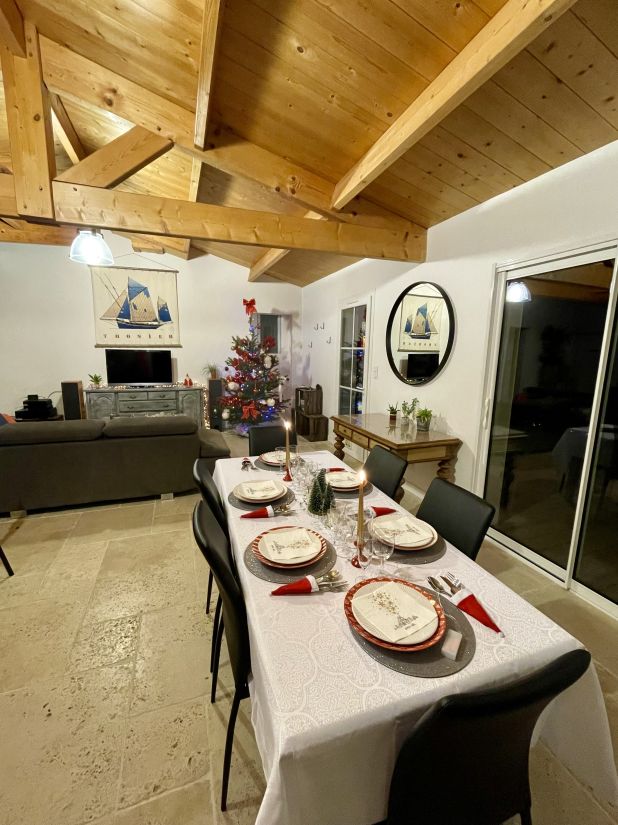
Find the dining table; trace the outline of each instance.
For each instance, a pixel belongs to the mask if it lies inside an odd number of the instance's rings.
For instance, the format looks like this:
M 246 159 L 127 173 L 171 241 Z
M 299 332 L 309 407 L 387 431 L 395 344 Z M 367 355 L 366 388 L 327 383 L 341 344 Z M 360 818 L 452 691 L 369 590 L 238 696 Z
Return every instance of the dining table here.
M 503 685 L 529 674 L 567 652 L 582 646 L 579 641 L 447 541 L 445 553 L 433 563 L 404 565 L 407 579 L 426 585 L 428 577 L 452 573 L 471 590 L 503 632 L 499 634 L 471 618 L 476 646 L 472 660 L 455 674 L 425 679 L 394 671 L 374 659 L 359 644 L 344 611 L 345 592 L 320 592 L 304 595 L 272 596 L 275 583 L 258 578 L 244 562 L 245 550 L 258 535 L 271 528 L 296 525 L 310 528 L 334 541 L 322 518 L 313 516 L 296 499 L 292 512 L 266 519 L 240 518 L 246 512 L 228 501 L 238 483 L 283 476 L 268 469 L 242 469 L 242 458 L 218 459 L 213 477 L 226 507 L 231 546 L 246 603 L 251 651 L 251 717 L 267 785 L 255 825 L 371 825 L 385 819 L 392 771 L 401 745 L 423 713 L 443 696 Z M 596 670 L 592 664 L 584 676 L 551 703 L 539 720 L 535 732 L 565 767 L 599 799 L 618 804 L 618 786 L 606 709 Z M 376 576 L 377 566 L 359 572 L 343 554 L 337 556 L 336 567 L 351 584 L 359 575 Z M 365 505 L 405 510 L 374 486 L 365 496 Z M 313 451 L 304 455 L 319 467 L 346 467 L 329 451 Z M 402 562 L 394 556 L 386 562 L 387 575 L 401 575 Z M 445 738 L 444 749 L 462 746 Z M 443 779 L 448 793 L 448 776 Z

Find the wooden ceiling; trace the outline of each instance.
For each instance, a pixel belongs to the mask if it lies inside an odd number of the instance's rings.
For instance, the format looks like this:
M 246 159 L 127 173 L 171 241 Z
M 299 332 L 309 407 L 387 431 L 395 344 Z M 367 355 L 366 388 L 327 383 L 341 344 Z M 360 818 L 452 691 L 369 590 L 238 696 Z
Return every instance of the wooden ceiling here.
M 543 1 L 551 8 L 552 22 L 541 20 L 509 44 L 500 25 L 489 31 L 494 16 L 525 4 L 522 0 L 220 0 L 32 0 L 16 0 L 22 18 L 35 26 L 40 36 L 43 80 L 65 113 L 87 156 L 138 124 L 171 138 L 175 146 L 116 186 L 114 192 L 148 195 L 294 217 L 329 241 L 323 250 L 320 240 L 286 251 L 285 234 L 278 252 L 267 251 L 260 233 L 259 244 L 221 242 L 222 232 L 187 241 L 182 238 L 144 238 L 135 244 L 193 256 L 207 252 L 253 267 L 254 277 L 271 276 L 303 286 L 359 258 L 355 224 L 367 225 L 368 253 L 379 247 L 377 232 L 416 233 L 618 138 L 618 3 L 614 0 Z M 496 72 L 480 68 L 468 89 L 464 77 L 475 57 L 454 65 L 452 80 L 445 71 L 473 39 L 475 45 L 488 32 L 510 58 L 496 61 Z M 15 171 L 3 99 L 0 103 L 0 168 Z M 66 154 L 57 121 L 53 140 L 58 174 L 80 159 Z M 461 85 L 442 109 L 435 85 L 443 79 L 446 91 L 462 77 Z M 336 223 L 341 228 L 342 247 L 331 241 L 326 224 Z M 383 257 L 419 258 L 409 245 L 401 255 L 389 247 Z M 0 9 L 8 21 L 14 0 L 0 0 Z M 395 125 L 408 128 L 406 140 L 395 141 Z M 17 241 L 23 242 L 29 224 L 19 225 Z M 40 243 L 41 229 L 33 226 L 32 241 Z M 229 236 L 252 241 L 250 233 Z M 419 113 L 409 109 L 427 99 Z M 11 48 L 2 25 L 0 38 Z M 12 239 L 4 226 L 0 239 Z

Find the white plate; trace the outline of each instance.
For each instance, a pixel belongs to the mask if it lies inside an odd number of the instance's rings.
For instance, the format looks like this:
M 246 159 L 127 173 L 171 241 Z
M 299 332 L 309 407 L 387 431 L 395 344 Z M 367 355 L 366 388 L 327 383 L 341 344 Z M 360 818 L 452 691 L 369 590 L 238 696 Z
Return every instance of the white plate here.
M 286 486 L 281 482 L 275 479 L 267 479 L 248 482 L 243 482 L 239 484 L 234 488 L 233 493 L 239 500 L 251 503 L 265 503 L 276 500 L 286 494 L 287 490 Z M 268 484 L 274 486 L 278 492 L 259 492 L 259 488 Z
M 266 558 L 278 564 L 285 565 L 287 564 L 296 566 L 312 559 L 319 554 L 322 548 L 322 541 L 319 535 L 308 529 L 295 527 L 288 530 L 273 530 L 261 537 L 258 543 L 258 551 Z M 302 532 L 308 537 L 311 543 L 311 548 L 302 554 L 290 559 L 282 558 L 269 550 L 266 539 L 269 538 L 283 537 L 294 532 Z
M 355 608 L 355 600 L 357 596 L 363 595 L 367 595 L 383 585 L 384 581 L 373 581 L 362 587 L 355 593 L 352 599 L 351 604 L 353 614 L 358 623 L 368 632 L 377 638 L 388 641 L 374 625 L 363 617 Z M 439 621 L 437 613 L 435 619 L 417 631 L 397 641 L 396 644 L 404 645 L 419 644 L 425 641 L 434 635 L 438 627 Z M 406 585 L 398 585 L 409 595 L 421 604 L 425 606 L 430 603 L 428 599 L 412 588 L 405 588 Z
M 260 458 L 263 462 L 272 465 L 280 465 L 285 463 L 286 455 L 285 450 L 277 450 L 268 452 L 261 455 Z
M 341 471 L 337 472 L 326 472 L 325 479 L 333 488 L 348 489 L 352 489 L 360 487 L 360 482 L 357 473 L 346 471 Z
M 390 543 L 392 539 L 387 528 L 390 524 L 395 522 L 399 519 L 404 518 L 413 525 L 416 525 L 423 530 L 423 536 L 419 536 L 418 540 L 402 542 L 399 538 L 396 546 L 405 549 L 423 548 L 434 544 L 438 539 L 437 533 L 433 527 L 427 523 L 411 515 L 403 513 L 392 513 L 375 517 L 371 523 L 371 528 L 373 533 L 377 538 L 386 543 Z

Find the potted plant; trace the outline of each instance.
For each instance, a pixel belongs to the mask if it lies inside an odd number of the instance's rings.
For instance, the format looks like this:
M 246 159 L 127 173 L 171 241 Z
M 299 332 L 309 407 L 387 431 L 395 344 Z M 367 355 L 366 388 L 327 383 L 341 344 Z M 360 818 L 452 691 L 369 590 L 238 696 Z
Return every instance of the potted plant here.
M 89 374 L 89 378 L 91 382 L 91 384 L 95 389 L 100 387 L 102 384 L 102 379 L 101 375 L 96 373 L 92 374 Z
M 394 424 L 396 423 L 397 414 L 398 410 L 398 404 L 394 405 L 388 403 L 389 417 L 389 423 Z
M 212 380 L 215 380 L 217 377 L 217 373 L 218 369 L 216 364 L 209 362 L 203 369 L 203 374 L 207 376 Z
M 410 403 L 404 401 L 401 406 L 402 416 L 404 420 L 408 420 L 412 417 L 414 417 L 414 414 L 419 402 L 418 398 L 414 398 Z
M 418 431 L 429 431 L 432 415 L 432 410 L 427 408 L 423 408 L 418 410 L 416 414 L 417 426 Z

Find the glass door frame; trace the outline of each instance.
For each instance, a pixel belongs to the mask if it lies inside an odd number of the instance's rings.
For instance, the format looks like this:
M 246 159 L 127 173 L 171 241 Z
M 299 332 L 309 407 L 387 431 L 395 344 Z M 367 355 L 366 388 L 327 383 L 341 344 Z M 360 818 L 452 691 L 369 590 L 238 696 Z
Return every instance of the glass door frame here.
M 491 429 L 507 282 L 543 273 L 614 258 L 614 266 L 608 299 L 608 306 L 603 333 L 597 377 L 595 384 L 589 427 L 589 433 L 597 433 L 604 381 L 607 374 L 614 320 L 617 316 L 618 280 L 618 239 L 613 238 L 573 249 L 526 260 L 509 262 L 495 266 L 491 302 L 491 321 L 487 338 L 483 412 L 477 440 L 477 460 L 473 484 L 476 493 L 483 496 L 491 438 Z M 571 541 L 566 568 L 562 568 L 525 546 L 490 527 L 487 536 L 500 545 L 514 552 L 526 562 L 542 570 L 566 589 L 571 590 L 617 618 L 618 607 L 611 602 L 574 579 L 573 575 L 579 544 L 593 457 L 595 438 L 591 437 L 587 441 L 576 503 Z
M 339 407 L 339 392 L 342 387 L 340 383 L 341 371 L 341 318 L 344 310 L 362 306 L 366 306 L 365 337 L 365 343 L 363 355 L 363 413 L 367 413 L 370 385 L 370 374 L 369 365 L 372 346 L 373 296 L 370 294 L 345 301 L 338 306 L 338 323 L 336 343 L 337 353 L 336 367 L 337 371 L 337 381 L 336 385 L 337 393 L 337 415 Z M 352 352 L 359 347 L 351 347 Z

